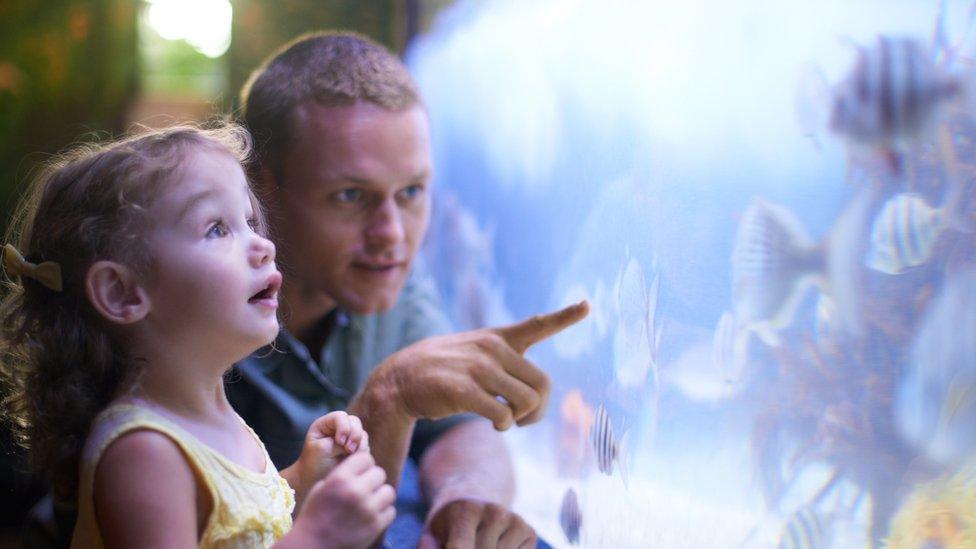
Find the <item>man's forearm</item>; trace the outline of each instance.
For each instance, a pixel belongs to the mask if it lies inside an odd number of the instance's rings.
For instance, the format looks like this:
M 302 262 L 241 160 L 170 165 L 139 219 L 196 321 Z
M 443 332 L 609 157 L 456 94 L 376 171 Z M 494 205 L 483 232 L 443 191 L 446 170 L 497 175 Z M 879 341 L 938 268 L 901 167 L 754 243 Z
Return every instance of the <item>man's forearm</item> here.
M 514 473 L 510 457 L 502 437 L 487 421 L 479 419 L 462 423 L 452 428 L 431 444 L 422 457 L 420 465 L 421 486 L 433 513 L 441 506 L 455 499 L 477 499 L 509 506 L 514 496 Z
M 379 380 L 371 378 L 349 405 L 348 412 L 359 417 L 369 437 L 370 450 L 377 464 L 386 471 L 388 484 L 398 488 L 403 465 L 407 455 L 415 423 L 415 419 L 403 412 L 397 405 L 398 401 L 388 385 Z

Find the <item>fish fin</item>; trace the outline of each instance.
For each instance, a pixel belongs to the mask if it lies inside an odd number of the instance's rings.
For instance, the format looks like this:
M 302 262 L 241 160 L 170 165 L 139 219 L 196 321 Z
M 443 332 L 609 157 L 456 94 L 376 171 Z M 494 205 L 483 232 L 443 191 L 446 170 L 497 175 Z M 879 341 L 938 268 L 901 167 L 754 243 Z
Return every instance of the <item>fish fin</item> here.
M 867 252 L 867 238 L 873 213 L 881 194 L 879 185 L 870 184 L 861 188 L 856 196 L 850 201 L 829 230 L 826 252 L 827 276 L 825 284 L 837 307 L 839 323 L 848 334 L 857 337 L 863 336 L 865 328 L 862 309 L 863 299 L 861 291 L 863 280 L 861 264 Z
M 630 463 L 629 456 L 630 438 L 630 429 L 625 429 L 618 444 L 617 451 L 617 468 L 620 473 L 620 477 L 624 485 L 625 489 L 629 491 L 629 477 L 630 473 L 629 469 Z
M 933 60 L 940 65 L 951 61 L 951 48 L 946 30 L 946 0 L 940 0 L 931 36 Z
M 779 335 L 768 322 L 763 322 L 752 326 L 752 330 L 764 343 L 770 347 L 778 347 L 782 345 L 782 340 Z
M 965 64 L 971 67 L 976 63 L 976 31 L 976 0 L 970 6 L 967 13 L 967 22 L 962 36 L 953 47 L 953 64 Z
M 807 63 L 800 69 L 796 85 L 794 99 L 794 118 L 803 136 L 811 141 L 818 151 L 824 151 L 820 136 L 825 132 L 829 115 L 831 95 L 831 90 L 825 74 L 821 67 L 812 63 Z
M 755 197 L 750 202 L 741 218 L 732 250 L 731 265 L 733 304 L 733 314 L 745 324 L 774 323 L 779 327 L 790 323 L 792 311 L 790 307 L 799 283 L 819 269 L 819 252 L 795 214 L 786 208 Z

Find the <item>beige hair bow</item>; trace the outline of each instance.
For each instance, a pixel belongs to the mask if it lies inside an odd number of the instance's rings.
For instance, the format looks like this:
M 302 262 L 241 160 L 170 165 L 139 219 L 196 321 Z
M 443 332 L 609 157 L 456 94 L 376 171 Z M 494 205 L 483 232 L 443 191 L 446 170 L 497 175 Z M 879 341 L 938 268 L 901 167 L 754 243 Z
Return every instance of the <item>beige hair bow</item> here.
M 62 284 L 61 269 L 58 263 L 49 261 L 36 264 L 27 261 L 13 245 L 5 244 L 3 251 L 3 266 L 8 275 L 17 275 L 34 279 L 53 291 L 62 291 Z

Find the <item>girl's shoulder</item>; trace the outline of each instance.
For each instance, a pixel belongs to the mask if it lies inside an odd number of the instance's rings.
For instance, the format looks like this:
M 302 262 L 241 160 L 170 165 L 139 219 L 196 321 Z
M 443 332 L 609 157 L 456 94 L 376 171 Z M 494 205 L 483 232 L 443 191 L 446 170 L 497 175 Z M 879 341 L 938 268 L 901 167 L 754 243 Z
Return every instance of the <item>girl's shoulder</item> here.
M 156 430 L 138 428 L 127 431 L 117 438 L 106 448 L 97 464 L 93 481 L 93 496 L 100 533 L 106 541 L 116 541 L 121 546 L 137 546 L 149 541 L 175 546 L 196 545 L 200 521 L 209 514 L 209 509 L 200 509 L 197 482 L 194 471 L 180 447 L 171 437 Z
M 101 458 L 102 454 L 121 437 L 129 438 L 138 434 L 138 439 L 149 438 L 170 438 L 169 444 L 183 446 L 176 443 L 186 435 L 180 427 L 157 412 L 129 401 L 118 400 L 112 403 L 94 418 L 82 454 L 82 469 L 87 465 L 94 467 Z M 147 436 L 149 432 L 154 432 L 154 436 Z
M 207 491 L 207 486 L 198 486 L 197 466 L 184 441 L 185 437 L 178 426 L 150 409 L 130 403 L 116 402 L 101 412 L 94 420 L 82 454 L 79 494 L 79 515 L 74 537 L 80 545 L 98 547 L 107 545 L 138 546 L 150 540 L 174 546 L 196 545 L 200 513 L 199 490 Z

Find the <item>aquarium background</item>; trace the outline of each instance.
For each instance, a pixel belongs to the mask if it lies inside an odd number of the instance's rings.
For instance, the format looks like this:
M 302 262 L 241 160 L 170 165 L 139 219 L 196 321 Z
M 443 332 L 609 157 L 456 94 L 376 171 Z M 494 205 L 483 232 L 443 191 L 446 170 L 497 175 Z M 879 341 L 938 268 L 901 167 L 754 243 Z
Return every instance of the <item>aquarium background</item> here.
M 973 4 L 970 0 L 685 1 L 647 0 L 69 0 L 53 3 L 0 0 L 0 207 L 8 212 L 37 165 L 78 139 L 115 136 L 134 125 L 159 126 L 232 114 L 238 89 L 252 68 L 282 43 L 308 30 L 353 28 L 402 53 L 421 86 L 432 123 L 436 167 L 433 216 L 424 254 L 458 330 L 499 325 L 587 298 L 592 309 L 588 319 L 530 350 L 529 358 L 551 375 L 554 384 L 544 421 L 505 433 L 519 478 L 515 508 L 555 547 L 571 546 L 559 516 L 569 489 L 579 496 L 580 547 L 775 547 L 802 529 L 808 547 L 915 546 L 976 543 L 976 466 L 972 465 L 976 419 L 976 279 L 973 231 L 944 221 L 953 195 L 972 221 L 976 126 L 971 102 L 946 113 L 924 138 L 907 145 L 899 175 L 881 174 L 869 154 L 824 128 L 832 90 L 849 72 L 859 47 L 869 47 L 880 33 L 960 46 L 963 58 L 935 60 L 965 74 L 976 56 Z M 776 284 L 752 285 L 746 303 L 789 304 L 774 322 L 754 322 L 734 290 L 733 257 L 752 229 L 769 226 L 782 228 L 785 249 L 818 258 Z M 5 433 L 0 439 L 0 546 L 19 546 L 21 521 L 44 490 Z M 925 251 L 896 274 L 878 271 L 876 228 L 892 230 L 897 252 Z M 595 451 L 591 430 L 605 411 L 614 443 Z M 608 451 L 611 471 L 599 471 Z
M 834 86 L 851 70 L 859 46 L 871 46 L 879 34 L 968 43 L 972 17 L 969 2 L 948 2 L 940 19 L 938 2 L 620 2 L 577 1 L 459 2 L 444 11 L 406 53 L 431 112 L 436 162 L 436 199 L 427 255 L 458 328 L 501 324 L 588 298 L 590 317 L 528 353 L 555 381 L 548 414 L 540 424 L 507 433 L 521 478 L 518 508 L 554 546 L 569 545 L 560 527 L 560 503 L 570 487 L 580 496 L 583 547 L 773 547 L 808 520 L 814 547 L 850 547 L 882 543 L 902 502 L 920 483 L 954 472 L 957 466 L 931 460 L 924 449 L 907 441 L 896 419 L 896 394 L 914 367 L 909 351 L 934 294 L 972 259 L 972 234 L 942 231 L 928 260 L 894 275 L 871 269 L 866 263 L 874 220 L 891 199 L 908 191 L 938 206 L 951 184 L 938 137 L 948 131 L 959 167 L 972 167 L 972 111 L 955 111 L 906 151 L 905 168 L 896 177 L 884 172 L 825 127 L 828 97 L 816 87 L 819 78 Z M 756 196 L 785 210 L 809 242 L 830 258 L 777 299 L 795 299 L 793 314 L 773 330 L 728 337 L 733 317 L 732 250 Z M 621 456 L 610 476 L 599 472 L 590 435 L 595 410 L 607 409 Z M 949 346 L 976 338 L 970 326 L 949 337 Z

